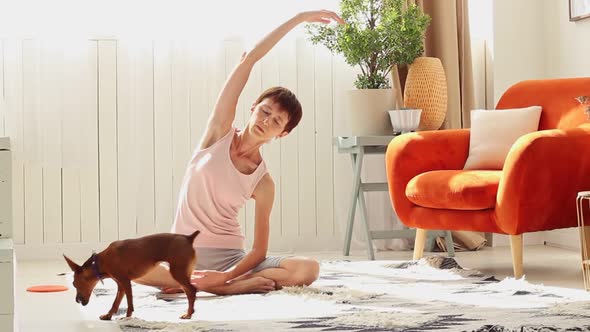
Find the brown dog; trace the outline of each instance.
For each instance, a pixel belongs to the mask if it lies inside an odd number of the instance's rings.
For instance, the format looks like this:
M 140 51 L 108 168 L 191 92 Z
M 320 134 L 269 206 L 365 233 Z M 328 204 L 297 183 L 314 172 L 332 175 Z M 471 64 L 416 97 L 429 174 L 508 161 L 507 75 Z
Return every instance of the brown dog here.
M 107 314 L 100 316 L 100 320 L 110 320 L 113 314 L 117 312 L 124 293 L 128 304 L 126 317 L 130 317 L 134 310 L 132 296 L 131 280 L 139 278 L 147 273 L 160 262 L 168 262 L 170 266 L 170 272 L 172 276 L 181 286 L 188 298 L 188 312 L 180 317 L 189 320 L 194 312 L 194 305 L 197 290 L 190 282 L 191 275 L 195 265 L 196 257 L 192 243 L 200 231 L 196 231 L 190 235 L 184 235 L 168 233 L 155 234 L 135 239 L 122 240 L 113 242 L 103 251 L 97 254 L 93 254 L 81 267 L 64 255 L 65 260 L 74 272 L 74 280 L 73 284 L 77 291 L 76 302 L 85 306 L 89 301 L 90 296 L 97 283 L 104 278 L 111 278 L 118 283 L 118 291 L 114 303 Z

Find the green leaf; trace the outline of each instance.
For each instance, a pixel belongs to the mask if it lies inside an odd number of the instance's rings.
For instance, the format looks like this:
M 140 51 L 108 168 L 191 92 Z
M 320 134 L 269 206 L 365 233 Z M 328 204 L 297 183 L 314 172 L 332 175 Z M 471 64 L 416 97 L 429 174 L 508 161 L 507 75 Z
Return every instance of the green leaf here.
M 423 53 L 423 46 L 424 36 L 431 19 L 415 5 L 409 5 L 406 10 L 402 9 L 405 0 L 340 0 L 340 15 L 348 24 L 331 26 L 310 24 L 306 26 L 306 31 L 313 44 L 321 44 L 328 48 L 331 52 L 343 55 L 346 62 L 352 66 L 359 66 L 363 73 L 356 78 L 355 85 L 358 89 L 369 88 L 390 88 L 387 76 L 392 65 L 401 65 L 410 64 Z

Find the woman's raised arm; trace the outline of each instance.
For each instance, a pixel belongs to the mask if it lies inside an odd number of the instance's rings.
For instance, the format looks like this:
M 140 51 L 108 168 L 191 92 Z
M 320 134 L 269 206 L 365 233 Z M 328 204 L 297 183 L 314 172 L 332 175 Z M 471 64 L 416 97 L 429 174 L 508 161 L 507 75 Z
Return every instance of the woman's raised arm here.
M 258 42 L 251 51 L 243 54 L 241 60 L 234 69 L 226 81 L 219 95 L 212 113 L 209 119 L 206 131 L 201 141 L 201 149 L 208 147 L 225 135 L 230 130 L 235 117 L 236 110 L 238 99 L 244 88 L 250 75 L 253 66 L 265 55 L 291 30 L 299 24 L 305 22 L 310 22 L 328 23 L 332 21 L 342 24 L 345 22 L 335 13 L 325 10 L 319 10 L 299 13 L 275 29 Z

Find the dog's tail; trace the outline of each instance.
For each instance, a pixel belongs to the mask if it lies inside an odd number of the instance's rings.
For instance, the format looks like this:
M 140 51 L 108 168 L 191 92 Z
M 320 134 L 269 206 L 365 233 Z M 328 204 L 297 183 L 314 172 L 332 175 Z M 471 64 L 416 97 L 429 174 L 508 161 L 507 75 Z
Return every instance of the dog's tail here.
M 193 243 L 194 239 L 199 235 L 200 231 L 198 230 L 197 230 L 190 235 L 187 235 L 187 239 L 191 242 L 189 243 Z

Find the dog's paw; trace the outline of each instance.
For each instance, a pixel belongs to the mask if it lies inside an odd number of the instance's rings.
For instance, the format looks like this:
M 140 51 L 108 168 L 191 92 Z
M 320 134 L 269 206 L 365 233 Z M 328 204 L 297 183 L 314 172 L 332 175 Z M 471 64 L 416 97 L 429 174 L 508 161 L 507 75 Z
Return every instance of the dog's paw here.
M 190 319 L 192 318 L 192 314 L 184 313 L 186 314 L 184 314 L 179 318 L 182 319 Z
M 102 315 L 99 317 L 101 321 L 102 320 L 111 320 L 112 315 L 110 314 L 106 314 Z

